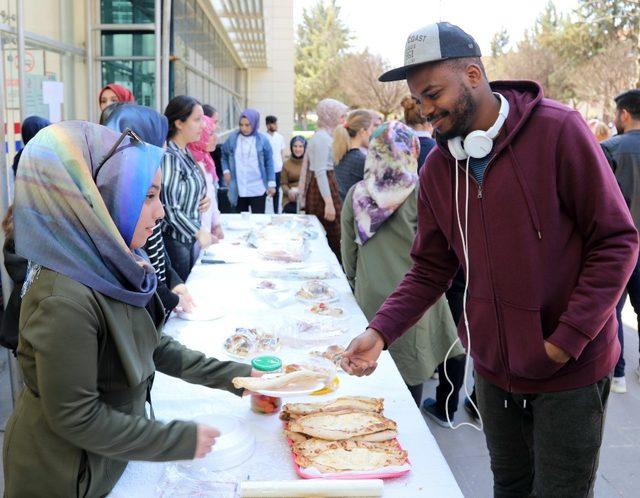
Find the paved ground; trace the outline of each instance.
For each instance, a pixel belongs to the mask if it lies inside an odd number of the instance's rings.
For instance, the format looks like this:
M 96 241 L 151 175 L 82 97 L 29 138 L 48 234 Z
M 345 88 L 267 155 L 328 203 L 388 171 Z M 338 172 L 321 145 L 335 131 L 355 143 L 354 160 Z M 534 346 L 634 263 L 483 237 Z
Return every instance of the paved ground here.
M 633 312 L 628 303 L 623 316 L 625 327 L 625 357 L 627 364 L 627 384 L 628 392 L 624 394 L 610 394 L 604 439 L 595 491 L 596 498 L 639 497 L 640 481 L 640 401 L 640 385 L 634 371 L 639 361 L 637 323 Z M 464 427 L 454 431 L 442 428 L 425 417 L 464 495 L 470 498 L 488 498 L 492 496 L 492 479 L 489 463 L 489 459 L 483 434 L 469 427 Z M 437 381 L 429 381 L 424 390 L 424 396 L 434 396 Z M 456 415 L 456 423 L 471 420 L 461 406 Z
M 637 497 L 640 484 L 640 384 L 632 370 L 638 363 L 638 336 L 636 328 L 635 316 L 627 305 L 624 316 L 627 369 L 628 392 L 623 395 L 611 393 L 605 431 L 605 439 L 602 449 L 596 491 L 596 498 Z M 483 434 L 466 427 L 454 431 L 442 428 L 427 419 L 427 422 L 452 470 L 465 496 L 471 498 L 488 498 L 492 496 L 492 477 L 490 472 L 488 455 Z M 0 429 L 4 427 L 10 404 L 8 377 L 5 350 L 0 349 Z M 424 396 L 434 396 L 436 381 L 429 381 L 424 390 Z M 462 406 L 456 416 L 456 422 L 469 421 L 468 417 Z M 0 474 L 0 496 L 3 492 L 3 480 Z M 0 447 L 4 434 L 0 431 Z M 0 452 L 0 465 L 2 460 Z

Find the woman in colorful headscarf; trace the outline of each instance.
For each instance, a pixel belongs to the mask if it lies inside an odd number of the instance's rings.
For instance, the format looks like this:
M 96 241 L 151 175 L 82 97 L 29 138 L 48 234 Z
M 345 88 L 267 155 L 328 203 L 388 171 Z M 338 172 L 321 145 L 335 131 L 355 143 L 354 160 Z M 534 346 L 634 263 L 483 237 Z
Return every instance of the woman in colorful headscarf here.
M 283 213 L 297 213 L 297 200 L 299 193 L 299 184 L 303 160 L 307 143 L 304 137 L 297 135 L 290 140 L 290 156 L 284 163 L 281 175 L 281 183 L 283 194 Z
M 419 142 L 412 129 L 397 121 L 390 121 L 377 128 L 372 135 L 365 164 L 364 179 L 356 184 L 348 191 L 342 211 L 342 264 L 357 301 L 368 320 L 371 320 L 383 302 L 392 292 L 412 265 L 410 251 L 417 227 L 417 159 L 419 152 Z M 413 328 L 390 346 L 389 350 L 416 403 L 420 404 L 423 381 L 430 377 L 456 339 L 456 329 L 446 300 L 443 296 Z M 458 344 L 449 356 L 454 356 L 464 353 Z
M 191 313 L 196 305 L 184 282 L 173 268 L 163 241 L 160 221 L 154 228 L 153 233 L 147 240 L 143 248 L 155 270 L 158 282 L 157 292 L 162 302 L 167 318 L 172 310 L 178 308 Z M 128 128 L 138 135 L 143 141 L 161 148 L 165 141 L 168 130 L 168 121 L 165 116 L 148 107 L 127 103 L 115 103 L 103 112 L 101 119 L 104 125 L 118 132 L 123 132 Z
M 336 127 L 344 122 L 347 106 L 339 101 L 332 99 L 323 99 L 317 104 L 316 111 L 318 116 L 317 131 L 309 141 L 307 149 L 307 167 L 303 169 L 303 182 L 304 190 L 300 199 L 300 207 L 308 214 L 315 215 L 320 221 L 325 229 L 330 247 L 338 259 L 340 259 L 340 215 L 342 204 L 338 191 L 338 187 L 334 175 L 334 165 L 332 156 L 333 132 Z
M 105 496 L 111 491 L 130 460 L 170 461 L 202 457 L 209 451 L 219 433 L 211 427 L 183 421 L 163 423 L 146 418 L 145 401 L 150 399 L 151 384 L 155 370 L 192 382 L 235 392 L 230 381 L 235 375 L 248 375 L 251 367 L 231 362 L 220 362 L 190 350 L 160 332 L 162 317 L 152 310 L 163 308 L 155 294 L 156 280 L 152 267 L 138 254 L 163 211 L 159 198 L 161 177 L 159 166 L 165 151 L 96 124 L 72 121 L 52 125 L 40 133 L 26 147 L 17 177 L 14 208 L 16 252 L 31 261 L 23 292 L 18 358 L 25 383 L 4 436 L 4 496 Z
M 100 111 L 105 111 L 103 110 L 115 102 L 135 103 L 136 101 L 132 92 L 123 86 L 111 82 L 101 89 L 98 99 Z
M 217 143 L 217 136 L 215 132 L 217 125 L 217 121 L 210 117 L 203 115 L 202 119 L 203 123 L 203 127 L 199 141 L 189 143 L 187 147 L 201 168 L 205 178 L 206 184 L 206 196 L 211 199 L 211 203 L 207 210 L 201 213 L 201 225 L 203 229 L 209 229 L 212 236 L 212 243 L 216 243 L 225 237 L 221 225 L 220 213 L 218 208 L 216 187 L 218 180 L 215 163 L 212 157 L 211 152 L 215 150 Z M 196 247 L 196 252 L 199 253 L 200 248 Z
M 229 201 L 239 213 L 251 210 L 252 213 L 264 213 L 266 205 L 266 196 L 272 197 L 275 193 L 276 181 L 271 146 L 267 137 L 258 131 L 260 120 L 260 114 L 254 109 L 247 108 L 241 113 L 239 123 L 239 130 L 232 133 L 223 145 L 221 156 L 225 182 L 228 186 Z

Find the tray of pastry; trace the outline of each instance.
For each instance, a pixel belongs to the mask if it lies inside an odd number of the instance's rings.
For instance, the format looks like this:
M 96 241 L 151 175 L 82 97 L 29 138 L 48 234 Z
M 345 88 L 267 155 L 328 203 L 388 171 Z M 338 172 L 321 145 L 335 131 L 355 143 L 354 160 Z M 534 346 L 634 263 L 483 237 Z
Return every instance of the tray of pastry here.
M 401 446 L 397 439 L 397 424 L 383 415 L 384 399 L 355 396 L 348 396 L 321 403 L 291 403 L 284 405 L 280 417 L 283 421 L 285 434 L 291 448 L 295 471 L 300 477 L 308 479 L 385 479 L 398 477 L 410 472 L 411 468 L 407 453 Z

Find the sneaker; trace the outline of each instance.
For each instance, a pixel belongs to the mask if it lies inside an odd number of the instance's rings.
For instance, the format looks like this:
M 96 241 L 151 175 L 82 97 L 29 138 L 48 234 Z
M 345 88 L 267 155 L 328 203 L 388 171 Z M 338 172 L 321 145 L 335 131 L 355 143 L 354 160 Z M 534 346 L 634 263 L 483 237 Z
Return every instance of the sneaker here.
M 431 379 L 434 380 L 439 380 L 439 373 L 436 371 L 432 374 Z
M 464 407 L 467 412 L 472 419 L 476 421 L 479 420 L 479 417 L 475 407 L 474 406 L 469 398 L 465 398 L 464 405 Z
M 620 394 L 628 392 L 627 391 L 626 385 L 626 381 L 625 377 L 613 377 L 611 385 L 611 391 L 615 393 L 620 393 Z
M 437 407 L 437 403 L 435 399 L 431 398 L 426 398 L 423 402 L 422 407 L 422 411 L 438 425 L 444 428 L 451 428 L 447 420 L 446 413 L 444 413 Z M 453 417 L 451 417 L 451 423 L 453 423 Z

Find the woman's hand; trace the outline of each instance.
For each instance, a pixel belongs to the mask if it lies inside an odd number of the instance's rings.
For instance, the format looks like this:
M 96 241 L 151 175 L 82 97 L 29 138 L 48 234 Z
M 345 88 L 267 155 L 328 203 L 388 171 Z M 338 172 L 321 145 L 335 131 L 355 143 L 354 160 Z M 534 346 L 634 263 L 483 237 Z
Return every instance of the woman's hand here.
M 336 211 L 332 201 L 328 202 L 325 201 L 324 218 L 325 220 L 329 222 L 333 222 L 336 218 Z
M 199 203 L 198 210 L 201 213 L 207 212 L 211 205 L 211 199 L 206 196 L 201 199 Z
M 184 312 L 189 313 L 193 312 L 196 306 L 195 302 L 193 298 L 189 292 L 185 284 L 177 284 L 171 291 L 179 296 L 179 302 L 177 307 L 181 308 Z
M 214 226 L 212 230 L 212 234 L 216 239 L 220 240 L 224 239 L 224 233 L 220 224 Z
M 220 432 L 216 428 L 201 424 L 197 424 L 197 437 L 196 450 L 194 455 L 194 459 L 202 458 L 212 451 L 212 447 L 215 443 L 215 439 L 220 436 Z
M 269 187 L 267 191 L 268 198 L 269 197 L 273 197 L 275 195 L 276 191 L 274 187 Z
M 201 229 L 197 232 L 196 236 L 196 240 L 200 246 L 201 249 L 205 249 L 211 245 L 213 241 L 212 240 L 212 236 L 210 232 Z
M 297 192 L 293 191 L 294 190 L 289 190 L 287 195 L 290 202 L 296 202 L 297 198 Z

